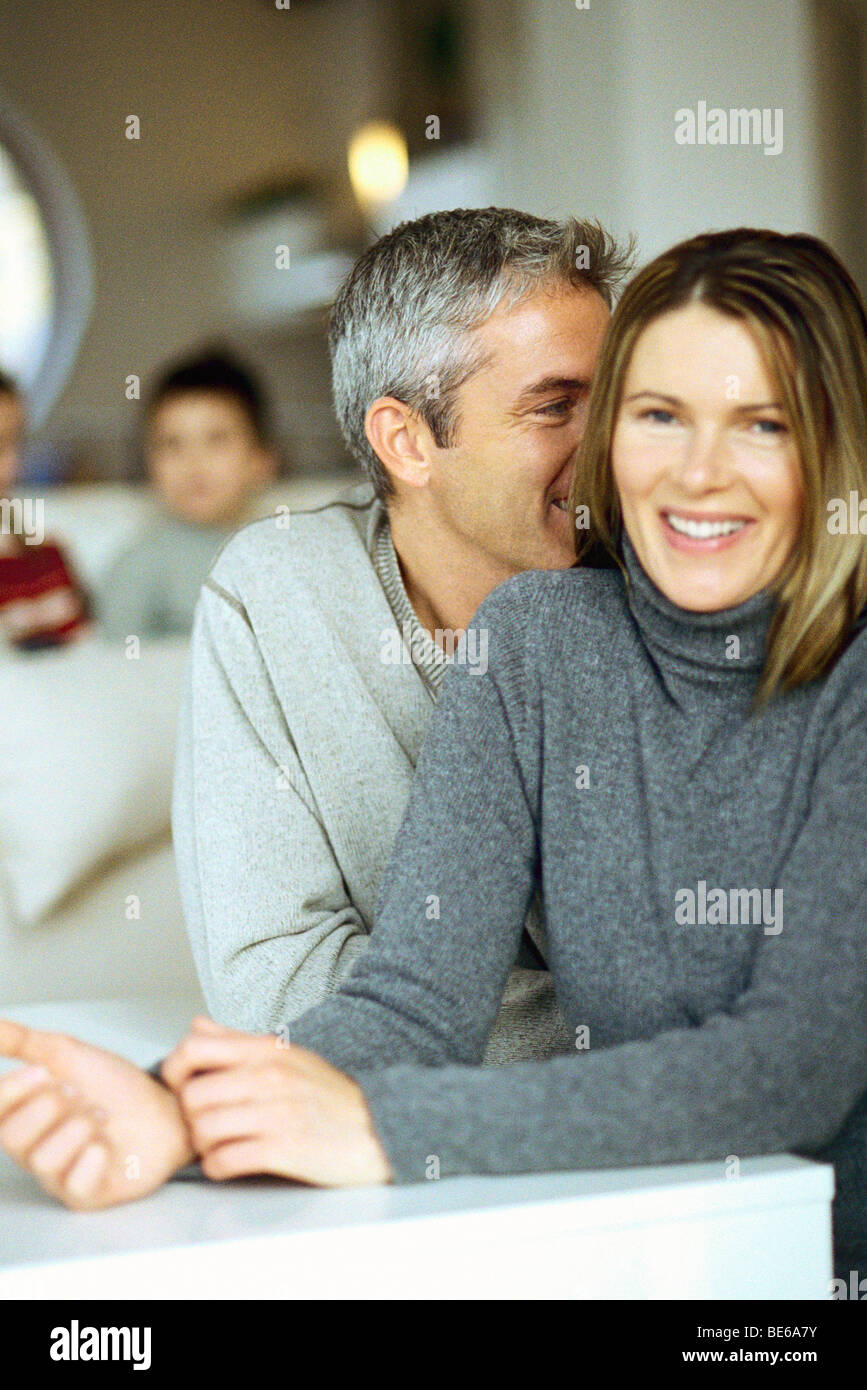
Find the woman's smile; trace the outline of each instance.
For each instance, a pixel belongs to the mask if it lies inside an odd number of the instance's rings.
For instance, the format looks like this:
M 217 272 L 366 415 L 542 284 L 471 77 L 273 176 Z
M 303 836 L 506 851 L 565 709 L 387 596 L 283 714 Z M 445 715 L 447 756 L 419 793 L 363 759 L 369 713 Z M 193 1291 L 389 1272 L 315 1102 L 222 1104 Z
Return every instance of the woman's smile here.
M 689 554 L 704 554 L 733 548 L 752 535 L 756 524 L 752 518 L 717 512 L 701 512 L 679 508 L 663 508 L 659 513 L 661 529 L 666 542 L 676 550 Z

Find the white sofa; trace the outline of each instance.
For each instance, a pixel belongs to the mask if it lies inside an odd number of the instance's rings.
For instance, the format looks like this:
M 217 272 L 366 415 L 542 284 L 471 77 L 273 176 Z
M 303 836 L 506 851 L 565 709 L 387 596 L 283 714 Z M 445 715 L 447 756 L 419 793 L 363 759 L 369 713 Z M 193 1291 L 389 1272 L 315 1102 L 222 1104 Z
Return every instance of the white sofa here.
M 201 1000 L 184 927 L 170 839 L 170 801 L 177 701 L 188 652 L 185 638 L 144 643 L 137 662 L 95 636 L 64 650 L 23 655 L 5 650 L 0 658 L 0 1004 L 165 993 L 186 994 L 197 1008 Z M 145 490 L 115 485 L 94 485 L 45 492 L 46 533 L 65 542 L 83 582 L 93 582 L 153 511 L 153 503 Z M 327 473 L 281 482 L 268 494 L 263 512 L 282 504 L 294 509 L 320 504 L 358 479 L 345 473 Z

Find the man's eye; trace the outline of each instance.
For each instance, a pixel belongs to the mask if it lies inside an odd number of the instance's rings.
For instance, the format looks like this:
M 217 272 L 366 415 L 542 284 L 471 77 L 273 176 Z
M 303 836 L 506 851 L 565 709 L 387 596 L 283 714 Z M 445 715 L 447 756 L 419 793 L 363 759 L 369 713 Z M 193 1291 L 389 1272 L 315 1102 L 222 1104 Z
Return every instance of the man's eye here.
M 571 411 L 573 404 L 572 398 L 563 398 L 538 408 L 538 413 L 551 416 L 564 416 Z

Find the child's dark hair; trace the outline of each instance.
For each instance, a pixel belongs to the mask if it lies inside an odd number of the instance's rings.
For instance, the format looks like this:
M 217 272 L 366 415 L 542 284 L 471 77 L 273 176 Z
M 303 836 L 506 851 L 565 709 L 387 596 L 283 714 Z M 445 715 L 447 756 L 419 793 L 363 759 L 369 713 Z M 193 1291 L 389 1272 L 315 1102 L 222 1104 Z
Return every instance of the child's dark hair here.
M 0 395 L 11 395 L 20 398 L 21 394 L 20 388 L 16 380 L 9 374 L 0 367 Z
M 219 349 L 213 349 L 194 354 L 171 363 L 158 379 L 146 402 L 145 416 L 149 419 L 157 408 L 168 400 L 192 393 L 212 393 L 234 400 L 246 415 L 260 444 L 267 441 L 269 433 L 266 403 L 261 389 L 252 376 L 233 355 Z

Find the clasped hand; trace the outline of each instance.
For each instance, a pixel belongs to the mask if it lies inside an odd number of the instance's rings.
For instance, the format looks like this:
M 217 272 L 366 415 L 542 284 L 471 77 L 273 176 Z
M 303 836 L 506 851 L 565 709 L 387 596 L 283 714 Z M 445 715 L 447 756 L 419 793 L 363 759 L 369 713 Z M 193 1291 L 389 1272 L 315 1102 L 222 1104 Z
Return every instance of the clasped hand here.
M 45 1032 L 0 1019 L 0 1054 L 27 1064 L 0 1076 L 0 1146 L 53 1196 L 75 1211 L 95 1210 L 146 1196 L 196 1157 L 208 1179 L 221 1180 L 266 1173 L 317 1185 L 340 1186 L 387 1182 L 391 1172 L 358 1084 L 317 1055 L 289 1044 L 278 1035 L 247 1035 L 199 1016 L 187 1036 L 161 1065 L 165 1086 L 126 1059 L 63 1034 Z

